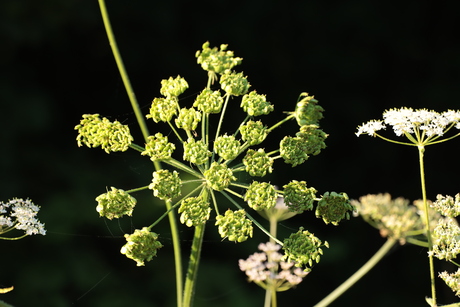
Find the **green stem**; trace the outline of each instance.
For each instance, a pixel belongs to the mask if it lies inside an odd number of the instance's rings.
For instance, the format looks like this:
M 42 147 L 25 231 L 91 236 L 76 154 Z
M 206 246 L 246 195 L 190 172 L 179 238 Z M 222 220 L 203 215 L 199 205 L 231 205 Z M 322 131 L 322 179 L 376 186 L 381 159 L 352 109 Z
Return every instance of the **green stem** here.
M 192 306 L 196 284 L 197 275 L 200 258 L 203 239 L 204 236 L 205 224 L 195 227 L 195 231 L 192 245 L 190 259 L 186 279 L 184 290 L 183 304 L 184 307 L 188 307 Z
M 384 245 L 357 271 L 343 283 L 326 297 L 313 307 L 323 307 L 327 306 L 335 300 L 347 290 L 352 287 L 355 283 L 371 270 L 396 243 L 398 241 L 389 237 Z
M 419 156 L 420 172 L 422 192 L 423 201 L 424 207 L 423 206 L 424 213 L 426 233 L 427 238 L 428 242 L 428 247 L 429 253 L 428 253 L 430 272 L 431 290 L 433 306 L 437 306 L 436 303 L 435 275 L 433 254 L 431 253 L 433 246 L 431 234 L 429 214 L 429 210 L 426 193 L 426 188 L 424 166 L 424 150 L 425 150 L 423 145 L 418 145 Z
M 124 66 L 121 55 L 120 55 L 110 21 L 104 0 L 98 0 L 102 17 L 109 42 L 118 68 L 135 115 L 145 141 L 147 142 L 149 134 L 149 132 L 142 113 L 133 90 L 127 73 Z M 166 208 L 169 212 L 168 214 L 172 236 L 175 262 L 176 276 L 176 284 L 177 306 L 182 307 L 182 290 L 183 279 L 182 272 L 182 264 L 180 246 L 179 233 L 175 216 L 175 212 L 171 210 L 172 206 L 170 201 L 165 201 Z M 161 169 L 161 165 L 158 161 L 154 161 L 155 170 Z

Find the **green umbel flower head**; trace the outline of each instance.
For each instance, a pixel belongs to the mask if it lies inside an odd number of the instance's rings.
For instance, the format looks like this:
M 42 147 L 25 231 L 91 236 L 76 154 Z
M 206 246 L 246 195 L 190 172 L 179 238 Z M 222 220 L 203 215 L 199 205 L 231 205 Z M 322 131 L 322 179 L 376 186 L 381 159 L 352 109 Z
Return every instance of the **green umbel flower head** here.
M 317 125 L 305 125 L 301 126 L 299 132 L 297 132 L 295 136 L 303 140 L 305 146 L 303 149 L 307 155 L 318 155 L 322 149 L 326 148 L 325 139 L 329 136 L 325 132 L 319 129 Z
M 460 269 L 457 270 L 457 271 L 451 274 L 450 274 L 446 271 L 439 273 L 439 277 L 444 280 L 445 283 L 454 291 L 456 296 L 460 297 Z
M 246 168 L 245 170 L 252 176 L 257 176 L 261 177 L 265 176 L 267 172 L 270 173 L 272 172 L 272 167 L 274 160 L 265 153 L 264 149 L 261 148 L 257 150 L 249 149 L 246 154 L 246 155 L 243 159 L 243 163 Z
M 209 46 L 209 42 L 205 42 L 202 46 L 202 51 L 197 51 L 196 54 L 197 59 L 197 63 L 201 65 L 203 69 L 209 72 L 220 74 L 224 73 L 226 70 L 230 70 L 235 66 L 241 64 L 243 58 L 235 57 L 233 51 L 226 50 L 228 45 L 224 44 L 221 45 L 219 50 L 215 47 L 211 49 Z
M 298 181 L 294 180 L 287 184 L 283 186 L 284 190 L 284 202 L 288 207 L 290 211 L 300 213 L 304 211 L 313 209 L 313 205 L 316 195 L 317 190 L 313 187 L 307 188 L 307 185 L 305 181 Z
M 296 263 L 295 266 L 300 267 L 306 266 L 305 271 L 310 271 L 312 266 L 313 266 L 314 262 L 319 263 L 321 255 L 323 254 L 321 247 L 324 246 L 328 248 L 330 247 L 327 241 L 323 242 L 307 230 L 304 231 L 302 226 L 297 233 L 291 234 L 289 238 L 285 239 L 283 248 L 285 252 L 285 254 L 282 259 L 289 262 L 293 261 Z
M 248 188 L 246 193 L 243 199 L 248 203 L 249 207 L 257 211 L 262 210 L 268 210 L 274 207 L 276 203 L 277 199 L 277 194 L 275 188 L 267 182 L 260 182 L 254 181 Z
M 266 101 L 266 96 L 258 94 L 256 91 L 253 91 L 248 94 L 245 94 L 242 98 L 241 106 L 246 113 L 250 116 L 255 116 L 266 115 L 273 111 L 274 109 L 273 105 Z
M 233 171 L 228 168 L 226 164 L 220 164 L 216 162 L 213 162 L 208 170 L 207 169 L 204 173 L 208 186 L 217 191 L 221 191 L 228 187 L 232 181 L 236 180 L 236 177 L 233 176 Z
M 323 117 L 322 112 L 325 110 L 317 104 L 319 102 L 312 96 L 308 96 L 308 93 L 302 93 L 300 97 L 305 97 L 297 103 L 295 113 L 295 117 L 299 126 L 310 125 L 317 125 L 320 119 L 324 118 Z
M 183 159 L 190 162 L 195 164 L 198 165 L 204 164 L 212 154 L 207 148 L 207 147 L 206 143 L 202 140 L 198 140 L 197 142 L 194 138 L 190 138 L 183 144 L 184 150 Z
M 133 140 L 128 126 L 124 125 L 117 121 L 111 122 L 106 118 L 99 119 L 99 114 L 85 114 L 80 122 L 81 123 L 74 128 L 78 130 L 77 143 L 80 148 L 83 144 L 89 147 L 96 147 L 100 146 L 107 153 L 118 151 L 127 151 Z
M 250 86 L 249 82 L 248 82 L 246 77 L 243 76 L 243 73 L 227 72 L 221 76 L 220 81 L 221 87 L 226 93 L 227 95 L 240 96 L 246 94 Z
M 216 226 L 220 226 L 218 228 L 219 233 L 222 238 L 228 238 L 229 241 L 240 242 L 246 241 L 248 237 L 252 237 L 253 231 L 252 222 L 246 218 L 245 214 L 245 210 L 241 209 L 242 210 L 235 211 L 227 210 L 224 216 L 220 215 L 216 216 Z
M 451 218 L 447 218 L 445 219 L 441 219 L 438 224 L 435 228 L 433 234 L 433 249 L 428 253 L 430 253 L 439 259 L 445 259 L 448 261 L 455 259 L 460 252 L 460 228 L 457 223 L 455 219 Z
M 240 126 L 240 130 L 242 138 L 243 141 L 248 142 L 249 145 L 256 145 L 262 143 L 265 139 L 268 133 L 267 128 L 263 125 L 261 121 L 249 121 L 245 124 Z
M 221 95 L 220 91 L 213 91 L 209 89 L 204 89 L 197 97 L 193 105 L 195 107 L 199 110 L 205 113 L 220 113 L 223 103 L 223 98 Z
M 168 80 L 165 80 L 165 79 L 161 81 L 161 87 L 160 92 L 163 96 L 168 97 L 176 97 L 183 93 L 188 87 L 188 84 L 185 79 L 180 77 L 181 76 L 177 76 L 174 80 L 171 76 Z
M 221 157 L 226 160 L 232 160 L 236 158 L 238 156 L 241 145 L 240 141 L 236 140 L 234 136 L 229 136 L 225 134 L 225 135 L 217 137 L 217 138 L 214 143 L 214 151 Z
M 183 200 L 179 209 L 178 212 L 181 213 L 180 219 L 181 223 L 185 224 L 189 227 L 194 226 L 198 226 L 204 224 L 209 218 L 211 210 L 210 206 L 208 202 L 204 201 L 202 197 L 190 197 Z
M 175 149 L 175 144 L 168 142 L 168 137 L 164 136 L 160 133 L 157 133 L 153 136 L 149 136 L 145 147 L 145 151 L 140 154 L 149 156 L 152 161 L 169 159 Z
M 193 107 L 189 109 L 185 108 L 180 109 L 179 113 L 175 121 L 177 127 L 186 130 L 190 131 L 195 130 L 198 124 L 201 120 L 201 113 L 193 108 Z
M 146 116 L 146 118 L 152 118 L 156 123 L 160 122 L 168 122 L 172 120 L 173 115 L 177 114 L 178 106 L 177 98 L 173 97 L 169 97 L 167 98 L 154 98 L 149 112 Z
M 306 145 L 304 140 L 300 137 L 296 137 L 286 136 L 281 140 L 280 145 L 280 154 L 283 159 L 285 163 L 290 164 L 294 167 L 303 163 L 310 157 L 306 152 Z
M 131 216 L 134 208 L 136 204 L 136 199 L 123 190 L 111 187 L 111 191 L 100 195 L 95 199 L 98 203 L 96 209 L 98 213 L 99 211 L 100 216 L 108 218 L 108 219 L 119 218 L 125 215 Z
M 153 195 L 163 200 L 170 200 L 173 198 L 180 196 L 181 192 L 181 181 L 179 177 L 179 173 L 176 171 L 171 172 L 164 169 L 153 172 L 153 177 L 152 182 L 149 186 L 149 189 L 153 190 Z
M 137 228 L 133 234 L 125 234 L 125 236 L 127 243 L 122 247 L 120 252 L 127 257 L 137 262 L 137 266 L 144 266 L 144 262 L 152 260 L 154 256 L 156 256 L 158 249 L 164 246 L 157 240 L 159 236 L 155 233 L 150 231 L 147 227 L 144 227 L 140 230 Z
M 318 203 L 315 213 L 316 217 L 321 217 L 326 224 L 331 223 L 337 226 L 340 221 L 345 218 L 348 220 L 350 217 L 350 212 L 353 212 L 355 210 L 354 206 L 350 203 L 349 199 L 346 193 L 326 192 Z

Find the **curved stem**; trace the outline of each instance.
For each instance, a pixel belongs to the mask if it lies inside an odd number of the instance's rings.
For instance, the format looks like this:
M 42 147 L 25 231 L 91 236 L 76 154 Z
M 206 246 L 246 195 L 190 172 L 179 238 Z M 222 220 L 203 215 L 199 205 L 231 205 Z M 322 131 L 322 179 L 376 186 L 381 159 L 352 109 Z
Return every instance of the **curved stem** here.
M 388 238 L 384 245 L 357 271 L 343 283 L 326 297 L 313 307 L 323 307 L 327 306 L 331 303 L 346 291 L 350 288 L 360 279 L 372 269 L 383 257 L 396 243 L 398 241 L 392 238 Z
M 424 149 L 423 145 L 418 146 L 419 156 L 420 172 L 422 192 L 423 201 L 424 207 L 423 206 L 424 214 L 424 222 L 426 230 L 426 234 L 428 242 L 428 248 L 429 252 L 428 254 L 430 271 L 430 275 L 432 300 L 433 306 L 437 306 L 436 302 L 435 275 L 433 254 L 431 253 L 433 246 L 431 234 L 430 224 L 428 202 L 427 204 L 426 187 L 424 169 Z

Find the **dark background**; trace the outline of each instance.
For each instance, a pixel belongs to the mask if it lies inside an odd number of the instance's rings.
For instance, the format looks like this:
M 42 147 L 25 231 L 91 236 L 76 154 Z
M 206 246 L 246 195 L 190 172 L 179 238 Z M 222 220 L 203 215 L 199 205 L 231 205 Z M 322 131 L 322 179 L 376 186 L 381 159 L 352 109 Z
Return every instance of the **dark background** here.
M 159 96 L 160 80 L 179 74 L 188 80 L 190 88 L 184 95 L 183 104 L 191 104 L 195 94 L 204 87 L 207 77 L 197 64 L 194 55 L 208 39 L 213 47 L 224 43 L 245 61 L 236 69 L 244 71 L 253 87 L 275 105 L 278 116 L 271 116 L 272 123 L 293 109 L 299 93 L 306 91 L 315 96 L 326 110 L 321 126 L 329 135 L 326 150 L 295 169 L 276 161 L 274 173 L 267 179 L 280 186 L 292 179 L 305 180 L 321 193 L 328 191 L 347 192 L 352 199 L 370 193 L 386 192 L 413 200 L 421 197 L 416 149 L 399 146 L 365 136 L 358 138 L 354 135 L 357 126 L 368 120 L 380 118 L 383 110 L 405 106 L 438 110 L 459 109 L 460 47 L 458 36 L 459 17 L 456 1 L 342 1 L 250 1 L 107 1 L 108 8 L 118 43 L 139 102 L 146 113 L 153 98 Z M 96 1 L 56 0 L 29 1 L 3 0 L 0 4 L 0 128 L 0 199 L 4 201 L 14 197 L 30 198 L 41 207 L 40 220 L 46 223 L 47 235 L 0 242 L 0 287 L 15 286 L 15 290 L 0 297 L 15 306 L 175 306 L 175 291 L 171 237 L 166 219 L 156 227 L 165 246 L 156 259 L 141 268 L 118 252 L 124 241 L 123 234 L 151 224 L 164 210 L 160 203 L 153 202 L 150 191 L 134 194 L 139 203 L 132 217 L 110 222 L 98 217 L 94 198 L 111 186 L 127 189 L 148 185 L 153 168 L 149 160 L 131 151 L 107 155 L 100 149 L 77 148 L 74 128 L 84 113 L 97 113 L 130 126 L 139 144 L 142 140 L 109 47 Z M 358 218 L 343 222 L 339 227 L 327 226 L 309 212 L 280 224 L 278 235 L 282 238 L 302 225 L 332 245 L 309 276 L 295 289 L 279 294 L 279 306 L 312 306 L 359 268 L 384 242 L 377 231 Z M 427 251 L 414 245 L 395 249 L 356 285 L 332 305 L 337 306 L 424 306 L 424 296 L 430 296 Z M 248 284 L 237 266 L 238 260 L 256 251 L 258 243 L 267 239 L 257 230 L 254 239 L 238 245 L 221 240 L 210 222 L 205 241 L 195 306 L 263 306 L 264 291 L 253 284 Z M 455 195 L 458 191 L 457 140 L 426 149 L 426 172 L 429 198 L 434 199 L 438 193 Z M 182 226 L 181 231 L 185 262 L 193 231 Z M 454 302 L 453 294 L 440 282 L 439 303 Z M 292 121 L 279 131 L 293 135 L 297 128 Z M 274 132 L 271 145 L 276 146 L 280 136 Z M 454 269 L 439 262 L 436 270 Z M 150 121 L 151 132 L 157 129 Z

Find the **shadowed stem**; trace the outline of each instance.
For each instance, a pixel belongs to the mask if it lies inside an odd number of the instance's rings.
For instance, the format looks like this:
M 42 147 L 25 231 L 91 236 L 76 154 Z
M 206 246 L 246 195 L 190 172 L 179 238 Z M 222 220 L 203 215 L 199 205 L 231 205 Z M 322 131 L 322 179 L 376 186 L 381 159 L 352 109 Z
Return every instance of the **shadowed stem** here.
M 327 306 L 335 300 L 346 291 L 350 288 L 360 279 L 372 269 L 388 252 L 392 247 L 396 244 L 397 240 L 392 238 L 388 238 L 384 245 L 357 271 L 351 276 L 343 283 L 326 297 L 313 307 L 323 307 Z
M 196 226 L 192 245 L 190 258 L 186 278 L 184 289 L 183 306 L 185 307 L 189 307 L 193 305 L 193 300 L 195 291 L 197 275 L 200 259 L 205 227 L 205 224 L 201 224 L 203 225 Z
M 127 73 L 124 66 L 123 61 L 118 49 L 114 34 L 113 33 L 110 21 L 104 0 L 98 0 L 102 17 L 109 42 L 118 68 L 133 110 L 145 141 L 147 142 L 149 132 L 142 113 L 133 90 Z M 182 307 L 182 284 L 183 280 L 182 273 L 182 264 L 180 248 L 180 244 L 177 224 L 175 216 L 175 212 L 171 209 L 172 205 L 170 201 L 165 201 L 167 211 L 169 211 L 168 216 L 172 235 L 176 273 L 176 283 L 177 305 L 178 307 Z M 156 160 L 154 164 L 156 170 L 161 170 L 161 164 Z

